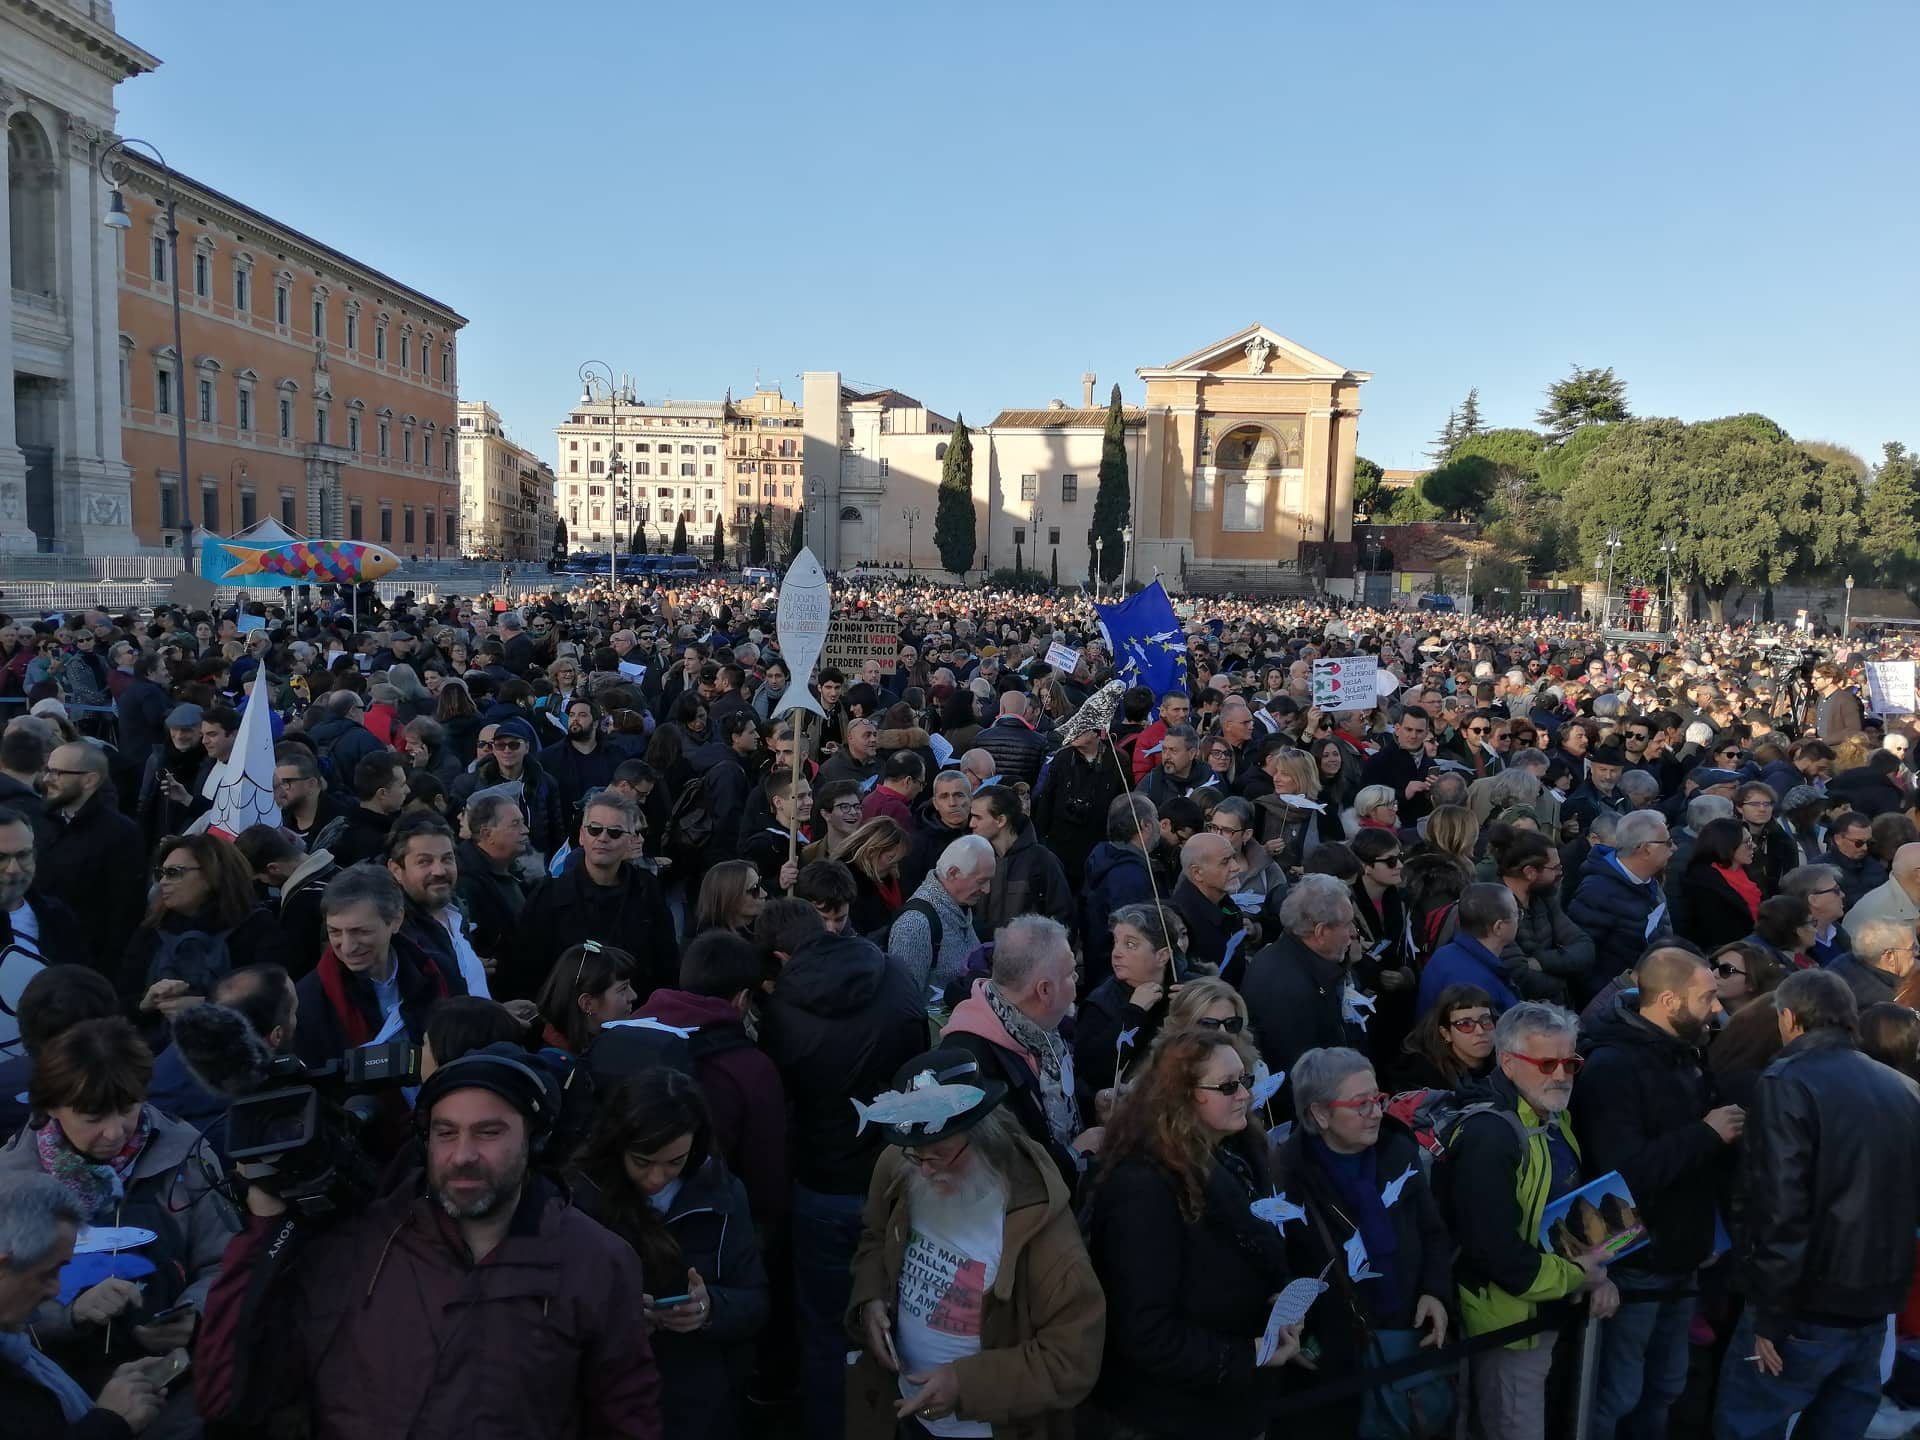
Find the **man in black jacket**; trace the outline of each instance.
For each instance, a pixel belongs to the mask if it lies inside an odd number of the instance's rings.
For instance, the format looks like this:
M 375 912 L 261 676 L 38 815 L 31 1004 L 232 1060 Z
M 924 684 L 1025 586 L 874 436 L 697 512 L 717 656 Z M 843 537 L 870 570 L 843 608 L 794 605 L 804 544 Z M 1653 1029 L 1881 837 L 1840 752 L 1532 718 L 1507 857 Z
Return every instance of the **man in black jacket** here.
M 1403 707 L 1394 727 L 1392 743 L 1385 744 L 1363 767 L 1359 780 L 1360 787 L 1378 784 L 1391 788 L 1399 799 L 1399 816 L 1402 824 L 1411 825 L 1428 814 L 1431 808 L 1427 773 L 1431 763 L 1425 753 L 1425 747 L 1431 728 L 1430 718 L 1425 710 L 1415 704 Z
M 1887 866 L 1872 854 L 1871 819 L 1859 811 L 1847 811 L 1835 817 L 1828 825 L 1828 848 L 1820 861 L 1839 870 L 1847 909 L 1851 909 L 1868 893 L 1886 883 L 1888 876 Z
M 1665 1434 L 1668 1412 L 1685 1388 L 1695 1273 L 1713 1252 L 1717 1201 L 1745 1116 L 1738 1105 L 1718 1105 L 1702 1051 L 1717 1004 L 1715 977 L 1703 958 L 1689 950 L 1671 946 L 1654 949 L 1638 963 L 1631 1002 L 1624 994 L 1613 1011 L 1582 1031 L 1586 1068 L 1570 1107 L 1586 1165 L 1594 1174 L 1619 1171 L 1654 1239 L 1651 1245 L 1613 1267 L 1612 1278 L 1623 1294 L 1669 1296 L 1625 1303 L 1601 1331 L 1592 1436 Z
M 860 1125 L 852 1101 L 867 1103 L 890 1088 L 897 1069 L 926 1049 L 927 1030 L 922 998 L 905 972 L 867 939 L 828 932 L 815 907 L 803 900 L 769 901 L 758 928 L 780 969 L 765 1003 L 760 1042 L 780 1072 L 792 1111 L 794 1171 L 791 1212 L 796 1306 L 802 1325 L 803 1433 L 810 1438 L 842 1435 L 844 1319 L 852 1284 L 850 1266 L 861 1232 L 861 1214 L 875 1163 L 885 1141 L 885 1127 Z
M 1349 1044 L 1343 1012 L 1347 952 L 1355 929 L 1350 890 L 1331 875 L 1305 875 L 1292 886 L 1281 906 L 1282 937 L 1253 956 L 1241 987 L 1248 1008 L 1251 1037 L 1262 1059 L 1275 1074 L 1286 1070 L 1308 1049 Z M 1283 1087 L 1276 1099 L 1291 1114 L 1291 1087 Z
M 1716 1435 L 1726 1440 L 1779 1435 L 1795 1411 L 1818 1435 L 1864 1436 L 1880 1402 L 1879 1360 L 1889 1316 L 1903 1308 L 1912 1280 L 1915 1230 L 1920 1221 L 1920 1085 L 1859 1053 L 1852 1039 L 1857 1018 L 1853 996 L 1839 977 L 1812 969 L 1787 976 L 1773 996 L 1783 1047 L 1758 1081 L 1746 1128 L 1741 1171 L 1746 1208 L 1740 1229 L 1741 1277 L 1748 1302 L 1723 1365 L 1716 1407 Z
M 706 808 L 714 820 L 706 852 L 702 857 L 704 867 L 738 855 L 738 822 L 746 811 L 749 795 L 759 773 L 757 759 L 762 744 L 758 720 L 750 709 L 738 709 L 716 727 L 716 737 L 687 756 L 689 763 L 704 783 Z
M 124 764 L 130 774 L 139 774 L 149 755 L 166 743 L 166 718 L 171 707 L 166 688 L 170 677 L 165 659 L 159 651 L 142 653 L 134 662 L 133 678 L 115 702 L 118 746 Z
M 1192 836 L 1179 849 L 1181 875 L 1169 901 L 1186 923 L 1188 933 L 1187 956 L 1190 961 L 1220 968 L 1229 983 L 1238 983 L 1248 958 L 1238 950 L 1232 958 L 1225 953 L 1233 935 L 1241 930 L 1242 923 L 1226 898 L 1236 880 L 1238 860 L 1231 844 L 1223 837 L 1209 832 Z
M 1913 924 L 1891 917 L 1876 917 L 1860 922 L 1858 935 L 1852 937 L 1852 950 L 1830 962 L 1825 971 L 1840 978 L 1853 993 L 1858 1011 L 1863 1012 L 1876 1003 L 1893 1003 L 1900 985 L 1916 964 L 1916 936 Z
M 49 757 L 40 785 L 53 823 L 53 836 L 39 859 L 39 884 L 44 892 L 64 902 L 78 918 L 95 968 L 117 979 L 130 936 L 138 925 L 146 901 L 148 857 L 137 824 L 115 808 L 106 789 L 109 765 L 105 750 L 82 742 L 58 746 Z M 129 986 L 136 986 L 140 977 L 128 979 Z
M 455 849 L 459 872 L 456 888 L 459 910 L 467 923 L 469 940 L 491 974 L 507 951 L 527 901 L 527 890 L 514 866 L 527 849 L 526 819 L 510 796 L 491 791 L 471 799 L 464 814 L 466 838 Z

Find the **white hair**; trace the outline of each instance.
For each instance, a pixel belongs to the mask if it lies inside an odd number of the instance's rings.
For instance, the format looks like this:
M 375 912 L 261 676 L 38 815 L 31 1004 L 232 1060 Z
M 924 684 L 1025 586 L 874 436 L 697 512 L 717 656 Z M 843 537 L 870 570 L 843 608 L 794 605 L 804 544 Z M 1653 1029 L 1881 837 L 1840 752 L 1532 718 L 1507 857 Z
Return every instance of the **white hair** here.
M 936 869 L 941 876 L 957 873 L 971 876 L 994 869 L 997 858 L 992 846 L 983 836 L 968 834 L 955 839 L 942 851 Z
M 63 1224 L 78 1229 L 88 1218 L 74 1193 L 53 1177 L 35 1174 L 10 1183 L 0 1190 L 0 1255 L 4 1255 L 7 1267 L 17 1272 L 42 1263 L 55 1246 Z

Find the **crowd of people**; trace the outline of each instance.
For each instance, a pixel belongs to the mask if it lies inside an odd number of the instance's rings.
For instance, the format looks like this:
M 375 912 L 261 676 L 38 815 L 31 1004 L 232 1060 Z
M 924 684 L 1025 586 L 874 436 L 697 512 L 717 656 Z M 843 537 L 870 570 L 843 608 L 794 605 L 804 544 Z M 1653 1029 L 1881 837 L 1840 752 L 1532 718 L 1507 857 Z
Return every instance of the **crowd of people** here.
M 1864 1437 L 1920 1314 L 1912 1291 L 1920 1206 L 1920 725 L 1866 707 L 1863 662 L 1912 654 L 1900 637 L 1853 642 L 1723 628 L 1607 637 L 1571 619 L 1513 621 L 1247 598 L 1183 603 L 1184 663 L 1154 687 L 1121 670 L 1087 600 L 878 581 L 838 586 L 835 607 L 897 629 L 892 652 L 796 676 L 782 659 L 772 593 L 713 576 L 686 586 L 396 601 L 0 619 L 0 1108 L 0 1431 L 39 1436 L 579 1437 L 1368 1437 L 1649 1440 L 1698 1422 L 1721 1440 Z M 394 1053 L 419 1063 L 350 1105 L 318 1078 L 331 1149 L 294 1167 L 235 1098 Z M 272 727 L 276 825 L 209 827 L 214 776 L 254 705 Z M 1316 659 L 1370 660 L 1378 704 L 1317 706 Z M 236 1036 L 244 1083 L 207 1058 L 213 1034 Z M 1607 1233 L 1555 1218 L 1576 1199 Z M 781 705 L 807 684 L 822 713 Z

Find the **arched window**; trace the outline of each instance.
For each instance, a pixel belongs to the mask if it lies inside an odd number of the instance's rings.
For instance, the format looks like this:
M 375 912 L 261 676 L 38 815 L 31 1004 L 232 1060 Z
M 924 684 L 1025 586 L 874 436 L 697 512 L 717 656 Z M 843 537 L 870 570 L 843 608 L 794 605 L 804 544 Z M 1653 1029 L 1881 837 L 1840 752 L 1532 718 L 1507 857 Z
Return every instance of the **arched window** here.
M 840 518 L 843 523 L 860 523 L 862 519 L 862 513 L 857 507 L 849 506 L 842 509 Z
M 53 298 L 58 290 L 55 240 L 58 172 L 47 136 L 38 123 L 26 114 L 16 114 L 7 121 L 7 163 L 11 281 L 13 290 Z

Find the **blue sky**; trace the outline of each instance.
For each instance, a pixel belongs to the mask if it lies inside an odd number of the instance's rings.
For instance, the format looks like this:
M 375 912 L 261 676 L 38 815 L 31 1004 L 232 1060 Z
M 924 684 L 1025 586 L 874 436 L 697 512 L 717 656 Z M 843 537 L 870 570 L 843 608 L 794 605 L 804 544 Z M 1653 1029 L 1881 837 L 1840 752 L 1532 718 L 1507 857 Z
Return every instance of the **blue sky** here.
M 1697 418 L 1757 409 L 1800 436 L 1848 443 L 1872 458 L 1888 438 L 1920 444 L 1914 317 L 1920 310 L 1920 193 L 1911 164 L 1920 131 L 1910 60 L 1920 42 L 1920 5 L 1896 3 L 1509 4 L 1470 0 L 1362 4 L 889 4 L 529 5 L 498 0 L 336 0 L 322 10 L 227 0 L 119 0 L 119 28 L 166 63 L 120 88 L 121 132 L 156 142 L 176 166 L 452 304 L 472 320 L 461 336 L 462 397 L 492 400 L 520 439 L 545 455 L 585 359 L 606 359 L 650 398 L 711 398 L 829 367 L 983 422 L 1000 408 L 1076 399 L 1085 369 L 1139 401 L 1136 367 L 1159 365 L 1256 320 L 1375 379 L 1362 391 L 1360 450 L 1388 467 L 1412 465 L 1470 385 L 1491 424 L 1529 424 L 1544 386 L 1572 363 L 1615 366 L 1637 412 Z

